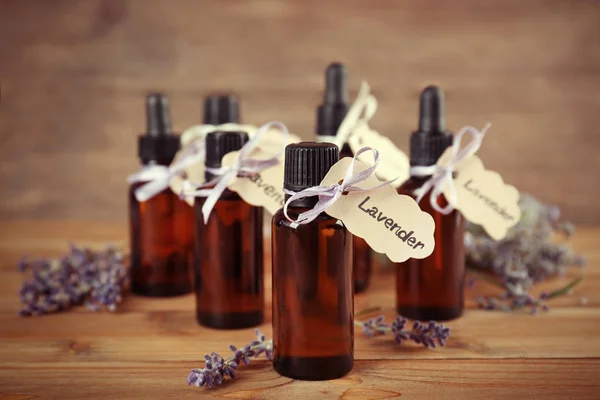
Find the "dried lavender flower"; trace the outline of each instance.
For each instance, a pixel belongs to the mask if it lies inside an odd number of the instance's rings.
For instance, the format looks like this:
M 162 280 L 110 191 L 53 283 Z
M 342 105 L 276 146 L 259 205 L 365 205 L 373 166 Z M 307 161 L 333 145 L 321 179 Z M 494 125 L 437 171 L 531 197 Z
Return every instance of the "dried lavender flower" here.
M 18 265 L 19 270 L 24 273 L 29 273 L 30 278 L 24 281 L 19 293 L 23 307 L 18 314 L 22 316 L 32 316 L 62 311 L 77 305 L 83 304 L 94 311 L 98 311 L 105 308 L 113 312 L 121 301 L 128 285 L 128 276 L 122 251 L 109 245 L 103 251 L 96 251 L 71 245 L 69 252 L 59 259 L 21 260 Z
M 242 361 L 247 366 L 250 362 L 250 358 L 256 358 L 263 353 L 268 360 L 272 360 L 273 344 L 272 340 L 266 340 L 266 337 L 257 328 L 255 331 L 256 336 L 256 340 L 246 345 L 242 349 L 238 349 L 234 346 L 230 344 L 230 349 L 234 354 L 228 358 L 224 359 L 216 353 L 211 353 L 211 355 L 205 355 L 205 367 L 201 369 L 193 369 L 190 373 L 187 379 L 188 385 L 193 385 L 199 387 L 204 386 L 208 388 L 222 384 L 226 376 L 230 376 L 233 380 L 237 377 L 235 371 Z
M 382 335 L 389 333 L 393 334 L 396 342 L 400 344 L 406 341 L 413 341 L 414 343 L 421 344 L 425 347 L 430 348 L 434 348 L 438 345 L 444 347 L 450 335 L 450 328 L 447 327 L 434 321 L 427 323 L 416 321 L 412 324 L 411 329 L 405 329 L 409 321 L 405 318 L 399 315 L 391 325 L 384 323 L 384 316 L 375 317 L 362 322 L 356 320 L 354 325 L 362 327 L 364 333 L 369 336 Z
M 583 257 L 575 254 L 567 243 L 556 243 L 551 239 L 554 233 L 561 233 L 568 239 L 574 232 L 574 225 L 568 222 L 560 221 L 560 211 L 557 207 L 545 205 L 530 195 L 522 193 L 519 202 L 521 210 L 521 219 L 514 227 L 510 229 L 504 239 L 496 241 L 489 237 L 480 226 L 468 223 L 465 238 L 465 246 L 468 266 L 494 273 L 501 278 L 502 285 L 506 291 L 503 300 L 510 300 L 509 309 L 530 307 L 532 314 L 536 315 L 538 306 L 544 308 L 545 297 L 534 299 L 527 293 L 533 284 L 558 275 L 564 275 L 571 266 L 583 267 L 586 263 Z M 478 302 L 481 308 L 492 310 L 505 309 L 504 305 L 492 302 L 493 297 L 488 297 L 482 302 Z
M 256 339 L 239 350 L 233 345 L 228 346 L 234 354 L 225 360 L 215 352 L 205 355 L 205 367 L 200 369 L 192 369 L 187 378 L 187 385 L 200 387 L 204 386 L 208 388 L 222 384 L 226 376 L 230 376 L 232 380 L 236 378 L 236 370 L 242 361 L 247 366 L 250 362 L 250 358 L 256 358 L 263 354 L 268 360 L 272 360 L 273 350 L 273 341 L 268 339 L 257 329 L 255 329 Z M 380 316 L 362 322 L 355 319 L 354 324 L 363 328 L 364 332 L 370 336 L 393 333 L 397 343 L 409 340 L 429 348 L 434 348 L 438 345 L 443 347 L 450 335 L 450 328 L 432 321 L 428 323 L 414 322 L 411 329 L 404 329 L 408 322 L 406 318 L 400 316 L 390 325 L 384 323 L 384 317 Z M 373 311 L 372 309 L 357 313 L 358 315 Z

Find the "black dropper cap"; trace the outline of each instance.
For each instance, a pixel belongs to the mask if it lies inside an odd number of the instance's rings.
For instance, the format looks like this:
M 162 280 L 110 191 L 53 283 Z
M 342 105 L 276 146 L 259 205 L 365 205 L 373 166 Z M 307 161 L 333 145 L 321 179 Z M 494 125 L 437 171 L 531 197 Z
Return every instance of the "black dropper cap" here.
M 158 93 L 152 93 L 147 96 L 146 105 L 147 126 L 146 133 L 138 137 L 138 153 L 140 158 L 144 164 L 154 161 L 164 164 L 170 164 L 180 147 L 179 137 L 174 135 L 172 130 L 168 100 L 164 94 Z
M 228 123 L 239 123 L 240 117 L 239 102 L 237 97 L 233 95 L 210 95 L 205 98 L 204 107 L 204 124 L 218 125 Z
M 307 188 L 319 185 L 329 170 L 339 159 L 339 150 L 337 146 L 331 143 L 301 142 L 286 146 L 285 151 L 284 188 L 296 192 L 300 191 Z
M 451 145 L 453 140 L 452 133 L 446 130 L 445 126 L 444 107 L 444 95 L 440 88 L 436 86 L 427 86 L 421 93 L 420 98 L 419 129 L 413 133 L 410 139 L 410 166 L 425 166 L 434 165 L 446 149 Z
M 326 71 L 326 87 L 324 95 L 324 103 L 318 107 L 317 118 L 317 135 L 327 136 L 328 135 L 335 136 L 338 130 L 349 109 L 349 102 L 348 79 L 346 70 L 343 64 L 339 63 L 331 63 Z
M 222 164 L 222 158 L 228 153 L 235 151 L 240 150 L 245 143 L 249 141 L 247 132 L 227 132 L 221 131 L 219 132 L 212 132 L 207 134 L 206 139 L 206 150 L 205 165 L 210 168 L 219 168 Z

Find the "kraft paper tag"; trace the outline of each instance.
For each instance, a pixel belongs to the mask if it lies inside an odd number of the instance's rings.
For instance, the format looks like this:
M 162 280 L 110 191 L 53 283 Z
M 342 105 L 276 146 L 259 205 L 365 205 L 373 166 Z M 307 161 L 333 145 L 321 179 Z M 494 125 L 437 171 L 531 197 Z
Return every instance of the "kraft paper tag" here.
M 497 172 L 486 170 L 480 158 L 474 154 L 456 165 L 454 183 L 456 189 L 457 199 L 455 208 L 461 212 L 465 218 L 471 222 L 482 226 L 492 239 L 499 240 L 505 237 L 509 228 L 513 226 L 519 221 L 521 213 L 518 203 L 519 193 L 515 187 L 504 183 L 503 179 Z M 442 156 L 437 164 L 442 166 L 446 165 L 451 158 L 452 149 L 448 149 Z M 443 193 L 448 198 L 448 185 Z
M 370 147 L 378 150 L 380 157 L 380 163 L 376 171 L 376 175 L 382 180 L 386 181 L 395 180 L 391 186 L 398 187 L 409 178 L 409 172 L 410 164 L 408 156 L 401 150 L 387 137 L 380 134 L 376 131 L 371 129 L 364 121 L 360 126 L 357 127 L 349 138 L 348 143 L 353 153 L 357 153 L 362 147 Z M 358 158 L 362 163 L 370 163 L 370 155 L 367 153 L 363 153 Z
M 351 233 L 366 240 L 370 247 L 377 252 L 386 254 L 394 262 L 403 262 L 410 258 L 422 259 L 432 254 L 434 247 L 434 220 L 430 215 L 422 211 L 414 199 L 409 196 L 398 194 L 391 185 L 387 184 L 375 190 L 366 192 L 351 192 L 344 194 L 326 210 L 327 214 L 342 220 Z M 333 166 L 320 185 L 331 185 L 339 182 L 344 176 L 352 160 L 351 158 L 344 158 Z M 371 176 L 357 186 L 367 189 L 382 184 L 375 176 Z M 365 170 L 368 166 L 356 160 L 354 168 L 355 173 Z
M 244 201 L 254 206 L 264 207 L 269 213 L 273 214 L 283 207 L 285 200 L 285 195 L 283 191 L 284 166 L 283 162 L 272 167 L 264 169 L 260 172 L 249 177 L 237 177 L 227 186 L 231 190 L 237 192 Z M 273 152 L 271 150 L 267 151 L 258 146 L 250 153 L 250 157 L 254 159 L 266 159 L 272 157 Z M 222 166 L 231 166 L 236 159 L 238 152 L 232 152 L 225 155 L 222 161 Z

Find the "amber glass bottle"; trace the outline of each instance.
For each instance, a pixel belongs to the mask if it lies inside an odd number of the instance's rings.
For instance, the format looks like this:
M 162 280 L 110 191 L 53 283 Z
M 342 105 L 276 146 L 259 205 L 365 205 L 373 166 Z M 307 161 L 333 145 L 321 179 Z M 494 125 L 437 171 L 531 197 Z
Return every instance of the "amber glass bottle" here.
M 272 218 L 273 309 L 274 367 L 282 376 L 306 380 L 324 380 L 338 378 L 348 373 L 353 367 L 353 292 L 352 265 L 352 236 L 341 221 L 322 212 L 314 221 L 294 228 L 284 215 L 283 210 L 279 210 Z M 310 143 L 289 144 L 286 149 L 284 187 L 296 192 L 319 184 L 330 168 L 338 159 L 338 148 L 333 143 Z M 318 200 L 315 196 L 292 202 L 287 212 L 294 221 L 299 214 L 313 207 Z
M 189 293 L 192 289 L 193 236 L 193 209 L 168 188 L 146 201 L 139 202 L 134 195 L 136 189 L 146 183 L 140 182 L 131 186 L 129 196 L 130 231 L 131 251 L 131 267 L 130 272 L 132 293 L 149 296 L 171 296 Z M 150 94 L 147 99 L 147 133 L 139 137 L 139 155 L 143 165 L 169 165 L 179 148 L 179 138 L 172 133 L 167 98 L 160 94 Z
M 349 97 L 347 79 L 347 73 L 343 64 L 339 63 L 333 63 L 326 69 L 326 86 L 324 99 L 324 103 L 318 107 L 317 116 L 317 141 L 322 142 L 328 142 L 332 140 L 336 134 L 349 109 L 349 105 L 348 101 Z M 353 272 L 355 283 L 355 293 L 363 292 L 367 287 L 370 279 L 372 266 L 372 254 L 371 249 L 364 239 L 354 235 L 353 240 Z M 355 156 L 346 142 L 340 150 L 340 158 Z
M 195 197 L 196 233 L 194 267 L 197 319 L 200 324 L 217 329 L 233 329 L 251 327 L 262 323 L 264 302 L 263 283 L 263 209 L 248 204 L 232 191 L 225 190 L 215 205 L 207 222 L 203 221 L 202 208 L 206 200 L 206 197 Z M 221 168 L 221 159 L 227 153 L 238 150 L 248 141 L 248 135 L 244 132 L 216 132 L 206 135 L 206 168 Z M 207 171 L 206 178 L 209 182 L 216 176 Z
M 464 275 L 465 271 L 464 238 L 464 219 L 456 209 L 446 216 L 431 207 L 429 192 L 418 203 L 422 210 L 432 215 L 435 223 L 435 248 L 432 254 L 424 259 L 410 259 L 403 263 L 396 264 L 397 282 L 397 310 L 402 316 L 418 320 L 448 320 L 456 318 L 462 314 L 464 305 Z M 411 166 L 433 166 L 446 148 L 452 144 L 452 134 L 445 129 L 443 106 L 443 94 L 438 87 L 430 86 L 422 91 L 420 101 L 420 118 L 419 129 L 411 136 Z M 427 180 L 429 176 L 413 176 L 398 189 L 399 193 L 415 197 L 414 191 L 420 188 Z M 447 203 L 446 199 L 441 195 L 437 203 L 443 208 Z

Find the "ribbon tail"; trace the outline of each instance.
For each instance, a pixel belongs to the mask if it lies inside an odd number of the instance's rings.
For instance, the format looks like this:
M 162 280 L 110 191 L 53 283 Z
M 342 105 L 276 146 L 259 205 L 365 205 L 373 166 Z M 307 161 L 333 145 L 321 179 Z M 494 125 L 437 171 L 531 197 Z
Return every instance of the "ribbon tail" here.
M 205 202 L 202 207 L 202 212 L 204 223 L 205 225 L 208 221 L 208 219 L 212 210 L 233 177 L 231 172 L 221 178 L 211 191 L 210 195 L 206 198 Z
M 147 183 L 136 189 L 135 194 L 136 199 L 140 202 L 146 201 L 158 194 L 169 187 L 170 178 L 162 178 L 160 179 L 154 180 Z

